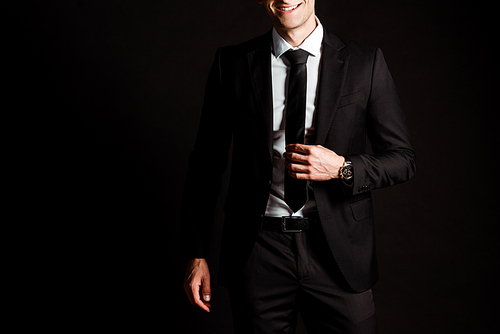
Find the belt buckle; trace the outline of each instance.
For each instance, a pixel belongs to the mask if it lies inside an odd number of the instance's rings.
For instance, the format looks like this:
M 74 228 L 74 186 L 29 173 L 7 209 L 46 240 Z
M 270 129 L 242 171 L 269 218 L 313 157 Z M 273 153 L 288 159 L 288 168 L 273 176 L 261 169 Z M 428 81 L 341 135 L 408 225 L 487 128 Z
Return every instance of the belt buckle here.
M 302 232 L 302 229 L 288 229 L 287 226 L 287 221 L 297 220 L 301 220 L 302 222 L 305 218 L 304 217 L 292 216 L 282 216 L 281 221 L 281 228 L 282 232 L 287 233 L 298 233 Z

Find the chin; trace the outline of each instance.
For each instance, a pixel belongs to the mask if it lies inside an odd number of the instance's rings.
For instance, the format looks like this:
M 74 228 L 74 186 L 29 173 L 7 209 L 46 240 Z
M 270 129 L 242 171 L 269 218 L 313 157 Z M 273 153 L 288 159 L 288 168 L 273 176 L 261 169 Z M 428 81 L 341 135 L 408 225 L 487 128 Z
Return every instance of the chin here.
M 294 29 L 301 26 L 304 23 L 300 20 L 288 19 L 289 18 L 285 19 L 278 20 L 280 26 L 284 29 Z

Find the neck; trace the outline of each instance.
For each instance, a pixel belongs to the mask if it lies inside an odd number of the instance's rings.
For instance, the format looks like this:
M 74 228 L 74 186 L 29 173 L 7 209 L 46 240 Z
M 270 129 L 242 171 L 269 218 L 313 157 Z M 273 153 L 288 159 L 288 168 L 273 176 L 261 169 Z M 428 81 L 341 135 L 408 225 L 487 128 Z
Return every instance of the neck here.
M 274 25 L 275 28 L 279 35 L 285 39 L 292 47 L 296 47 L 300 46 L 309 35 L 314 31 L 318 24 L 314 15 L 310 15 L 312 16 L 303 24 L 299 27 L 289 29 L 281 27 Z

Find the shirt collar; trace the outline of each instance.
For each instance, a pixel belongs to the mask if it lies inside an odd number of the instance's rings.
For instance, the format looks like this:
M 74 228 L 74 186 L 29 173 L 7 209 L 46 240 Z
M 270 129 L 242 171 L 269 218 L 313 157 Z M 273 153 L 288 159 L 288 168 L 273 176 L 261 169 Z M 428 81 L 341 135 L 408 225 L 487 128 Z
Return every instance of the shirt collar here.
M 318 18 L 316 17 L 317 26 L 313 32 L 304 40 L 302 44 L 297 47 L 293 47 L 282 37 L 278 33 L 274 27 L 272 30 L 273 48 L 272 52 L 275 57 L 278 58 L 290 49 L 296 50 L 297 49 L 301 49 L 306 51 L 312 55 L 317 57 L 320 53 L 323 36 L 323 27 Z

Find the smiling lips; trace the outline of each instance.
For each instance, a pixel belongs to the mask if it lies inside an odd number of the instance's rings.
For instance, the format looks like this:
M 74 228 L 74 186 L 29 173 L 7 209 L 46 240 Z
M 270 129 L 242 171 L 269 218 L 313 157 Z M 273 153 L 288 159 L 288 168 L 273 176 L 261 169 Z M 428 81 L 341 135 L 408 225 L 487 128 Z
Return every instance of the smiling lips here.
M 300 3 L 294 6 L 288 7 L 277 7 L 278 10 L 282 12 L 287 13 L 291 12 L 297 8 L 302 4 Z

